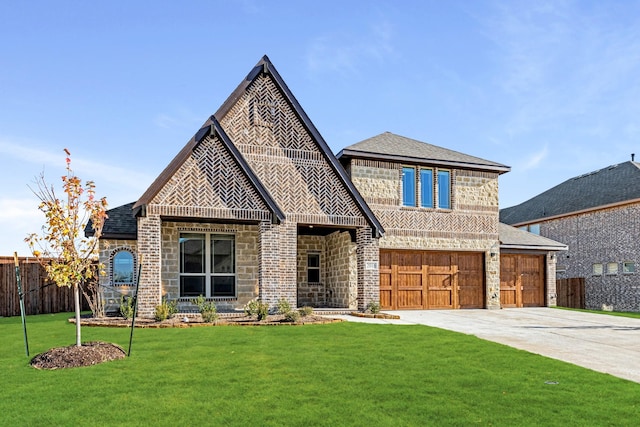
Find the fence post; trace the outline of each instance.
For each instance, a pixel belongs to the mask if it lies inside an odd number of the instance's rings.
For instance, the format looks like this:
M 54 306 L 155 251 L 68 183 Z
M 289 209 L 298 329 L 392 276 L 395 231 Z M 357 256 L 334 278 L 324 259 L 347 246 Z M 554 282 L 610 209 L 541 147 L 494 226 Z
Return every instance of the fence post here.
M 22 291 L 20 270 L 17 252 L 14 252 L 15 271 L 18 290 L 21 315 L 25 346 L 26 354 L 29 358 L 29 351 L 27 334 L 25 313 L 24 304 L 24 295 Z

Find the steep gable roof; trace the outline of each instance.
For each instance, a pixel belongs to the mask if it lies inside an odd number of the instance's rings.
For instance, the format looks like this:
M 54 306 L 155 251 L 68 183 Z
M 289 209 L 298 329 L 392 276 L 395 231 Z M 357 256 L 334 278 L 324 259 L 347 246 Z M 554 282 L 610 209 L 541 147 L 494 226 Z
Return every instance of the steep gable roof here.
M 272 222 L 277 223 L 281 222 L 285 218 L 284 214 L 241 155 L 224 131 L 214 116 L 211 116 L 204 125 L 157 178 L 132 208 L 137 211 L 141 209 L 153 200 L 167 184 L 174 175 L 203 141 L 209 136 L 216 137 L 228 151 L 232 158 L 236 163 L 262 200 L 272 213 Z
M 338 155 L 338 159 L 355 157 L 418 164 L 426 164 L 467 169 L 494 171 L 501 174 L 509 171 L 510 167 L 505 165 L 423 142 L 388 132 L 380 134 L 344 148 Z
M 334 209 L 341 205 L 340 200 L 344 201 L 348 200 L 350 205 L 371 227 L 375 236 L 381 236 L 384 232 L 383 227 L 367 205 L 326 143 L 287 86 L 267 56 L 264 56 L 216 112 L 177 155 L 136 203 L 134 207 L 137 213 L 144 213 L 144 209 L 162 189 L 201 142 L 210 134 L 216 132 L 237 161 L 243 168 L 244 172 L 273 212 L 275 223 L 285 218 L 282 207 L 268 190 L 266 178 L 273 180 L 270 176 L 271 172 L 283 172 L 275 165 L 272 170 L 265 171 L 262 164 L 257 167 L 249 161 L 238 148 L 242 143 L 245 136 L 242 132 L 233 135 L 231 131 L 233 127 L 228 123 L 230 111 L 237 106 L 250 88 L 264 76 L 268 76 L 277 91 L 293 113 L 308 135 L 317 153 L 325 159 L 327 167 L 331 170 L 331 179 L 337 179 L 341 188 L 326 188 L 325 194 L 343 194 L 342 199 L 324 200 L 317 201 L 324 207 L 329 206 Z M 258 104 L 252 107 L 259 113 L 270 106 Z M 325 171 L 319 169 L 317 179 L 328 178 Z M 296 188 L 291 188 L 289 192 L 296 196 Z M 289 173 L 283 178 L 291 178 Z M 253 117 L 257 121 L 260 117 Z M 290 195 L 286 195 L 287 201 Z
M 630 161 L 614 165 L 569 179 L 554 187 L 518 205 L 500 210 L 500 221 L 509 224 L 522 224 L 604 207 L 636 200 L 640 201 L 640 163 Z

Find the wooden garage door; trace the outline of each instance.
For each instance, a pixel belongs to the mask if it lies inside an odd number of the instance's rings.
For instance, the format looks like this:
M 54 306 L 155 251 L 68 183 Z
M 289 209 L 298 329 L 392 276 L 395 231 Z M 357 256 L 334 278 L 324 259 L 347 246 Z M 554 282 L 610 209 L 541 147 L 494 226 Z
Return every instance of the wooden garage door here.
M 482 308 L 484 299 L 484 272 L 483 253 L 466 253 L 415 251 L 381 250 L 379 263 L 380 271 L 380 304 L 383 309 L 440 309 L 463 308 Z
M 502 307 L 536 307 L 545 305 L 544 268 L 544 255 L 514 254 L 501 254 L 500 259 L 501 264 L 500 283 L 500 294 Z

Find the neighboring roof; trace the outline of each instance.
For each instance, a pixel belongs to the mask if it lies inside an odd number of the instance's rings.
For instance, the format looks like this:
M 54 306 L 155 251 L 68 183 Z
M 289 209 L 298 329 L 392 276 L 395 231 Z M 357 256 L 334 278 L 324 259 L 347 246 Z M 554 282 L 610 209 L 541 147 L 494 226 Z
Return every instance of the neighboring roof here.
M 455 151 L 391 133 L 385 132 L 381 134 L 346 147 L 338 155 L 338 159 L 354 157 L 383 160 L 390 160 L 408 163 L 425 164 L 481 170 L 495 171 L 501 174 L 510 171 L 510 167 L 505 165 Z
M 251 83 L 263 73 L 271 76 L 274 82 L 298 117 L 338 178 L 345 186 L 362 214 L 370 225 L 375 236 L 379 237 L 384 233 L 384 229 L 364 200 L 328 146 L 266 55 L 257 64 L 218 110 L 202 127 L 156 179 L 134 206 L 136 214 L 148 204 L 163 187 L 186 160 L 198 144 L 210 133 L 215 131 L 220 135 L 224 134 L 223 142 L 241 166 L 250 180 L 272 210 L 276 223 L 285 218 L 281 210 L 255 175 L 233 143 L 226 134 L 218 122 L 233 106 Z
M 640 199 L 640 163 L 628 161 L 572 178 L 516 206 L 500 210 L 500 221 L 509 224 L 523 224 L 595 209 Z
M 137 239 L 137 219 L 135 218 L 133 210 L 134 202 L 133 202 L 108 210 L 107 213 L 108 217 L 104 224 L 102 232 L 102 238 L 111 239 Z M 85 228 L 85 236 L 91 236 L 94 234 L 90 221 Z
M 567 245 L 561 243 L 511 226 L 503 223 L 499 223 L 498 230 L 501 249 L 522 249 L 548 251 L 564 251 L 568 250 Z

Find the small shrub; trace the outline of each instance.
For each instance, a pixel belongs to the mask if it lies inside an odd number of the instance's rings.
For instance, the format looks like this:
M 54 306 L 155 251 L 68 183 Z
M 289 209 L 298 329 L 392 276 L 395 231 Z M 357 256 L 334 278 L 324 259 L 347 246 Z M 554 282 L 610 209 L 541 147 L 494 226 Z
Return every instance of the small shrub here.
M 284 299 L 280 299 L 277 304 L 277 314 L 285 315 L 290 312 L 292 311 L 291 307 L 288 301 Z
M 314 311 L 312 307 L 306 306 L 304 307 L 303 307 L 298 310 L 299 312 L 301 317 L 304 317 L 312 315 Z
M 301 316 L 300 312 L 296 311 L 290 311 L 284 315 L 284 320 L 287 322 L 295 323 L 295 322 L 299 321 Z
M 126 320 L 132 318 L 134 314 L 135 299 L 132 297 L 128 297 L 123 295 L 120 300 L 120 304 L 119 311 L 122 317 Z
M 258 321 L 266 319 L 268 315 L 269 309 L 268 304 L 262 302 L 255 299 L 245 305 L 244 309 L 247 316 L 251 317 L 256 316 Z
M 154 317 L 156 321 L 161 321 L 173 318 L 178 311 L 177 305 L 177 301 L 172 301 L 168 302 L 164 297 L 161 303 L 155 307 Z
M 370 302 L 367 306 L 366 312 L 368 313 L 375 314 L 379 313 L 381 309 L 380 304 L 376 302 Z
M 205 323 L 213 323 L 218 319 L 218 315 L 216 307 L 214 302 L 208 301 L 201 295 L 196 298 L 190 301 L 197 306 L 202 318 Z

